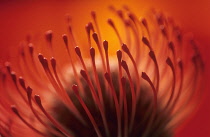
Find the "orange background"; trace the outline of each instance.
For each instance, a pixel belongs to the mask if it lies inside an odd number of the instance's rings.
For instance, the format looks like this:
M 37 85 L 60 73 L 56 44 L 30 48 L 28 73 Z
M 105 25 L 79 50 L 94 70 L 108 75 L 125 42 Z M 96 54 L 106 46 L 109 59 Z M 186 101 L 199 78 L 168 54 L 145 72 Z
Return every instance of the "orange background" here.
M 200 49 L 204 59 L 206 67 L 206 81 L 208 81 L 210 76 L 210 60 L 209 62 L 210 54 L 209 55 L 210 47 L 210 15 L 209 11 L 210 7 L 210 0 L 171 0 L 170 2 L 166 0 L 150 0 L 146 2 L 135 0 L 127 2 L 126 1 L 118 0 L 100 1 L 92 0 L 84 1 L 86 0 L 54 1 L 47 1 L 43 2 L 39 1 L 35 2 L 29 1 L 8 1 L 0 1 L 0 65 L 1 67 L 6 60 L 16 60 L 18 48 L 17 47 L 22 39 L 23 41 L 28 33 L 35 37 L 34 38 L 35 44 L 40 46 L 44 41 L 43 35 L 45 31 L 51 29 L 55 34 L 55 43 L 62 43 L 61 36 L 63 33 L 67 33 L 65 18 L 64 14 L 69 13 L 73 19 L 72 25 L 73 24 L 77 37 L 81 41 L 87 38 L 81 36 L 85 36 L 84 26 L 91 18 L 88 16 L 91 10 L 95 10 L 101 16 L 98 18 L 105 22 L 109 15 L 110 14 L 106 14 L 108 5 L 112 4 L 118 8 L 123 4 L 127 4 L 138 15 L 142 12 L 152 7 L 163 11 L 172 16 L 179 25 L 186 31 L 192 32 L 200 44 Z M 210 137 L 210 105 L 209 101 L 210 95 L 209 86 L 207 85 L 204 93 L 205 95 L 202 103 L 197 113 L 191 119 L 186 122 L 183 127 L 178 130 L 176 137 Z M 40 42 L 35 41 L 40 39 Z M 83 42 L 78 43 L 83 45 Z M 57 46 L 63 46 L 62 44 Z

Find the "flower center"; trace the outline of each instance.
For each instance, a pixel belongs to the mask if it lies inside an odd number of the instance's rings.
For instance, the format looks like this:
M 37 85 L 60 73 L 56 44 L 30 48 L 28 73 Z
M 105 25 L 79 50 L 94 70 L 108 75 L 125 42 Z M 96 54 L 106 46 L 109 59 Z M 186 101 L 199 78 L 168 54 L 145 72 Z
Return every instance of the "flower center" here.
M 135 101 L 136 105 L 136 110 L 133 124 L 131 127 L 132 107 L 132 101 L 133 103 L 131 87 L 128 80 L 127 81 L 125 77 L 123 80 L 123 89 L 120 89 L 118 73 L 116 72 L 111 73 L 112 80 L 118 101 L 122 95 L 124 99 L 122 102 L 119 101 L 120 117 L 121 124 L 119 130 L 118 126 L 118 116 L 113 97 L 110 94 L 111 90 L 104 80 L 102 72 L 98 72 L 99 84 L 101 91 L 96 87 L 99 85 L 93 84 L 95 90 L 96 88 L 96 94 L 99 95 L 102 91 L 102 97 L 103 102 L 101 102 L 107 124 L 107 127 L 105 126 L 99 107 L 91 93 L 92 92 L 90 87 L 84 78 L 80 78 L 84 92 L 81 96 L 70 88 L 66 88 L 66 90 L 69 94 L 69 96 L 73 103 L 80 113 L 83 120 L 80 119 L 73 113 L 61 102 L 54 102 L 52 112 L 56 112 L 53 115 L 60 123 L 74 135 L 77 137 L 81 137 L 85 136 L 88 137 L 92 137 L 97 136 L 97 132 L 94 129 L 94 125 L 90 119 L 82 103 L 83 102 L 94 119 L 96 125 L 98 129 L 103 137 L 109 136 L 110 137 L 117 137 L 119 131 L 120 130 L 122 136 L 142 137 L 146 135 L 146 132 L 148 132 L 146 137 L 171 137 L 170 131 L 166 130 L 167 122 L 171 119 L 167 113 L 163 113 L 159 105 L 155 111 L 154 108 L 154 100 L 151 94 L 149 87 L 142 85 L 140 90 L 141 94 Z M 91 81 L 94 81 L 94 75 L 92 71 L 88 70 Z M 135 90 L 137 83 L 133 82 L 134 85 Z M 49 136 L 57 136 L 51 134 Z M 78 99 L 82 99 L 82 102 Z M 140 91 L 135 91 L 136 93 Z M 108 128 L 107 132 L 106 128 Z

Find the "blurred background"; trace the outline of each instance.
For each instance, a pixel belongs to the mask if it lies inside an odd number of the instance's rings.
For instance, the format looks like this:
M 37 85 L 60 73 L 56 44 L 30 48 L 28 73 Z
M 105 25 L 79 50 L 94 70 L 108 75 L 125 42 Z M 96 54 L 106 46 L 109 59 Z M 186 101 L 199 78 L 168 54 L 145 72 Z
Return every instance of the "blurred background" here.
M 210 0 L 190 0 L 192 1 L 184 0 L 146 0 L 133 0 L 129 1 L 119 0 L 108 0 L 104 1 L 100 0 L 80 0 L 58 1 L 53 0 L 51 1 L 44 1 L 16 0 L 0 0 L 0 66 L 2 66 L 6 60 L 17 60 L 18 47 L 23 39 L 24 41 L 27 35 L 32 35 L 36 45 L 41 49 L 44 47 L 41 46 L 44 42 L 44 35 L 45 31 L 50 29 L 54 32 L 54 40 L 56 44 L 62 43 L 61 34 L 67 33 L 66 16 L 66 12 L 72 17 L 72 21 L 78 41 L 82 41 L 86 39 L 84 28 L 85 24 L 91 19 L 89 14 L 92 10 L 97 11 L 98 17 L 101 22 L 105 22 L 112 15 L 107 14 L 109 5 L 113 5 L 117 8 L 119 8 L 123 5 L 127 5 L 138 15 L 152 8 L 154 8 L 162 11 L 168 15 L 172 16 L 177 24 L 186 32 L 192 33 L 197 40 L 206 66 L 205 73 L 206 77 L 205 81 L 209 81 L 210 75 L 210 53 L 210 15 L 209 11 L 210 7 Z M 199 108 L 196 113 L 179 128 L 176 134 L 176 137 L 210 137 L 210 101 L 209 103 L 210 93 L 208 84 L 204 89 L 204 96 Z

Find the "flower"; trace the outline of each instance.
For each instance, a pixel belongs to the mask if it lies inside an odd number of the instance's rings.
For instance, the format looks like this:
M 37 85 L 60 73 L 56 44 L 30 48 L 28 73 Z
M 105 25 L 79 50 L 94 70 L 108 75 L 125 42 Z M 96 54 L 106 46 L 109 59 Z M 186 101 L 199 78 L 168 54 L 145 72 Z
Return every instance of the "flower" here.
M 23 46 L 20 50 L 21 57 L 18 72 L 14 72 L 16 68 L 13 68 L 11 64 L 7 62 L 1 72 L 2 84 L 1 108 L 3 113 L 1 116 L 2 121 L 1 126 L 2 127 L 1 134 L 5 136 L 13 135 L 18 136 L 23 133 L 45 136 L 134 136 L 172 136 L 174 130 L 177 126 L 193 109 L 200 94 L 203 66 L 202 58 L 195 41 L 182 33 L 180 29 L 171 18 L 166 17 L 162 13 L 152 10 L 149 15 L 139 20 L 135 14 L 126 7 L 121 10 L 117 10 L 111 6 L 111 11 L 115 14 L 121 22 L 121 25 L 116 25 L 114 19 L 108 19 L 108 23 L 113 31 L 111 34 L 116 34 L 119 44 L 116 55 L 110 53 L 110 45 L 108 40 L 102 41 L 102 35 L 97 22 L 97 17 L 95 12 L 90 13 L 93 21 L 86 24 L 87 42 L 89 49 L 89 55 L 82 56 L 86 50 L 82 50 L 77 46 L 69 17 L 68 22 L 69 37 L 65 33 L 62 37 L 68 54 L 57 57 L 47 58 L 55 55 L 55 51 L 53 45 L 53 35 L 52 31 L 47 31 L 45 36 L 48 46 L 45 54 L 39 54 L 37 59 L 34 54 L 34 47 L 29 38 L 21 44 Z M 62 60 L 61 56 L 69 57 L 67 65 Z M 25 52 L 26 47 L 30 50 Z M 71 47 L 75 47 L 73 51 Z M 7 109 L 11 106 L 11 110 Z

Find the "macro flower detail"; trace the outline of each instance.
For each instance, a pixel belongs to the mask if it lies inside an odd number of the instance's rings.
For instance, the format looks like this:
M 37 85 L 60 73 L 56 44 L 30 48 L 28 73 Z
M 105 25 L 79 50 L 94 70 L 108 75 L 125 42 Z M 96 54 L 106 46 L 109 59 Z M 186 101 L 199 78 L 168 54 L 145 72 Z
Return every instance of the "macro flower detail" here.
M 204 68 L 204 64 L 196 42 L 194 39 L 185 35 L 172 19 L 159 12 L 152 10 L 143 17 L 140 18 L 132 12 L 129 8 L 125 7 L 120 10 L 110 7 L 111 12 L 116 16 L 107 20 L 110 38 L 116 36 L 115 45 L 110 44 L 108 39 L 105 38 L 98 22 L 96 12 L 91 12 L 92 21 L 86 24 L 84 31 L 87 35 L 85 49 L 81 46 L 77 44 L 70 17 L 67 20 L 69 33 L 62 35 L 63 43 L 59 44 L 66 47 L 62 55 L 56 55 L 56 51 L 53 44 L 53 32 L 50 30 L 46 32 L 45 37 L 47 44 L 45 48 L 44 53 L 40 53 L 32 43 L 33 40 L 28 36 L 25 42 L 21 43 L 18 66 L 14 67 L 12 63 L 6 62 L 4 67 L 1 68 L 0 74 L 1 78 L 0 101 L 0 136 L 7 137 L 32 136 L 61 137 L 65 136 L 70 137 L 172 137 L 175 130 L 194 109 L 201 95 L 202 87 L 202 79 Z M 111 53 L 117 47 L 116 54 Z

